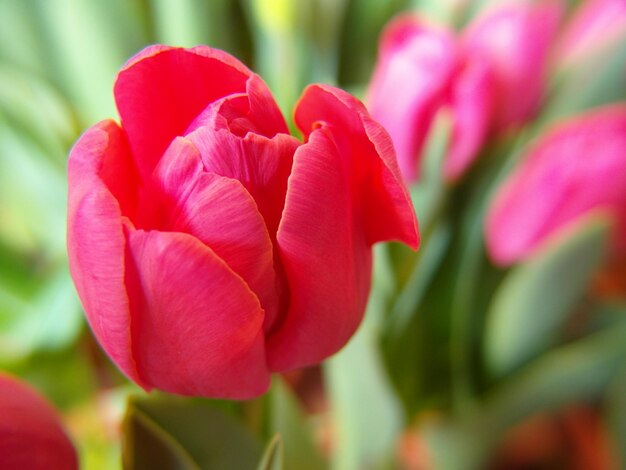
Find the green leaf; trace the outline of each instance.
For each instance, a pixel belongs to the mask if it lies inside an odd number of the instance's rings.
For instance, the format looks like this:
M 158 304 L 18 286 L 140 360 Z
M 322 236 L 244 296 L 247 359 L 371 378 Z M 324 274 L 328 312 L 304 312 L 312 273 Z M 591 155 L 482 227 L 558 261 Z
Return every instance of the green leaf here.
M 146 398 L 134 398 L 129 401 L 124 425 L 123 446 L 123 461 L 126 469 L 158 468 L 163 469 L 214 469 L 255 468 L 261 456 L 261 449 L 258 443 L 241 424 L 205 400 L 160 395 Z
M 369 302 L 365 322 L 346 347 L 325 364 L 325 372 L 333 410 L 335 435 L 337 446 L 333 456 L 332 467 L 337 470 L 349 470 L 357 468 L 371 468 L 384 462 L 392 455 L 397 436 L 402 426 L 401 406 L 391 387 L 385 374 L 371 321 L 373 309 L 384 308 L 384 304 L 378 298 L 374 289 Z
M 281 446 L 284 450 L 284 464 L 287 469 L 316 470 L 327 468 L 326 464 L 315 448 L 310 424 L 306 420 L 305 414 L 300 408 L 297 399 L 280 378 L 275 378 L 270 394 L 271 398 L 271 430 L 282 436 Z
M 257 468 L 259 470 L 281 470 L 285 467 L 283 463 L 284 457 L 284 447 L 281 436 L 278 432 L 271 440 L 267 446 Z M 289 468 L 301 468 L 299 467 L 286 467 Z
M 531 259 L 515 268 L 504 280 L 494 297 L 487 320 L 485 346 L 487 364 L 491 371 L 499 376 L 510 372 L 554 344 L 558 331 L 578 300 L 582 297 L 593 273 L 603 258 L 609 223 L 604 218 L 593 216 L 581 222 L 565 236 L 555 240 Z
M 613 447 L 618 453 L 622 468 L 626 466 L 626 364 L 619 371 L 609 385 L 606 398 L 606 420 L 613 439 L 614 445 Z

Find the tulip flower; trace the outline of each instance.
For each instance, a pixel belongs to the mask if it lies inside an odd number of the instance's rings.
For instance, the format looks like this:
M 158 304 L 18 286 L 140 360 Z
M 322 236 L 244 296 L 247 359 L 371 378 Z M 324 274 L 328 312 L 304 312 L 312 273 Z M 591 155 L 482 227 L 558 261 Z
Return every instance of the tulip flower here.
M 458 179 L 471 165 L 490 134 L 522 124 L 533 116 L 543 94 L 549 47 L 558 27 L 561 14 L 560 3 L 549 2 L 535 5 L 528 3 L 501 5 L 488 10 L 457 37 L 450 31 L 428 24 L 414 16 L 403 16 L 391 22 L 383 33 L 379 50 L 379 57 L 368 93 L 368 105 L 373 117 L 381 122 L 388 130 L 396 147 L 400 168 L 406 181 L 413 182 L 418 179 L 423 146 L 435 115 L 439 109 L 449 108 L 453 118 L 453 133 L 444 166 L 444 177 L 449 181 Z
M 542 137 L 523 159 L 522 163 L 507 179 L 498 191 L 488 213 L 486 225 L 487 248 L 492 259 L 499 265 L 508 265 L 527 258 L 578 220 L 594 211 L 602 211 L 614 218 L 613 245 L 614 252 L 618 257 L 626 253 L 626 103 L 590 111 L 586 114 L 563 123 Z
M 4 373 L 0 373 L 0 467 L 4 470 L 42 470 L 46 469 L 73 470 L 78 469 L 78 461 L 76 452 L 70 440 L 63 429 L 58 414 L 47 401 L 28 385 Z
M 266 391 L 270 374 L 317 363 L 343 347 L 360 323 L 369 293 L 373 242 L 396 239 L 417 248 L 418 232 L 412 206 L 400 176 L 390 140 L 384 129 L 370 118 L 362 104 L 346 93 L 330 86 L 316 85 L 306 88 L 295 109 L 295 122 L 304 135 L 304 143 L 289 135 L 284 118 L 263 81 L 229 54 L 206 47 L 187 49 L 153 45 L 132 58 L 119 74 L 114 91 L 122 126 L 109 119 L 89 129 L 76 143 L 69 158 L 68 248 L 71 273 L 89 322 L 102 347 L 127 376 L 146 389 L 157 388 L 178 394 L 247 399 Z

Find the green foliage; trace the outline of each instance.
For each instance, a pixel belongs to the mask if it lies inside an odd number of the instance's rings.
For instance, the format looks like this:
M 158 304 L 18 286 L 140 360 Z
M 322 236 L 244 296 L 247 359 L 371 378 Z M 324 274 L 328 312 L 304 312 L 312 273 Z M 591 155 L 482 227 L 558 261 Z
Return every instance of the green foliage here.
M 560 238 L 531 259 L 517 267 L 508 275 L 495 293 L 488 317 L 485 344 L 486 360 L 491 371 L 499 377 L 510 372 L 539 354 L 558 341 L 558 332 L 579 301 L 604 255 L 609 224 L 603 219 L 592 218 L 586 221 L 566 236 Z
M 124 421 L 123 460 L 125 469 L 161 468 L 166 469 L 218 469 L 254 468 L 261 457 L 261 447 L 252 435 L 236 420 L 208 402 L 200 399 L 186 399 L 170 396 L 160 395 L 154 397 L 130 399 Z

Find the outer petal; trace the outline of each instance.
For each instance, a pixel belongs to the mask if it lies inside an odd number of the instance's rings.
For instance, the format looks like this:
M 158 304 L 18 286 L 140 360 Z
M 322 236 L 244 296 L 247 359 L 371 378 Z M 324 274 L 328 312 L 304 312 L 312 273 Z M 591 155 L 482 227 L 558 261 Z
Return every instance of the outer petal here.
M 187 138 L 177 138 L 167 150 L 155 173 L 159 186 L 159 196 L 163 199 L 160 210 L 164 218 L 161 222 L 161 229 L 165 231 L 176 231 L 190 234 L 212 249 L 232 270 L 244 279 L 250 288 L 258 297 L 266 313 L 267 329 L 278 314 L 279 302 L 276 276 L 273 264 L 273 245 L 265 223 L 254 200 L 238 180 L 205 172 L 198 150 Z
M 526 258 L 550 238 L 582 216 L 595 209 L 607 210 L 616 215 L 615 248 L 622 254 L 626 253 L 626 157 L 626 105 L 622 104 L 592 112 L 563 124 L 544 137 L 527 156 L 524 162 L 509 178 L 500 189 L 488 214 L 486 232 L 488 250 L 493 260 L 499 264 L 504 265 Z
M 392 240 L 402 242 L 417 250 L 419 243 L 419 236 L 415 214 L 409 195 L 401 177 L 390 137 L 383 127 L 371 118 L 362 103 L 344 91 L 330 86 L 312 85 L 305 90 L 296 107 L 295 118 L 297 124 L 307 138 L 320 125 L 327 124 L 339 151 L 339 157 L 349 162 L 353 176 L 353 195 L 357 204 L 364 207 L 362 220 L 369 244 Z
M 71 442 L 65 433 L 60 423 L 60 419 L 56 412 L 35 390 L 23 383 L 7 375 L 0 373 L 0 467 L 4 470 L 42 470 L 54 468 L 60 470 L 73 470 L 78 468 L 78 460 L 76 452 Z
M 127 133 L 133 154 L 143 176 L 149 176 L 169 144 L 176 136 L 183 135 L 195 117 L 212 102 L 230 94 L 245 92 L 247 80 L 252 74 L 243 64 L 224 52 L 206 47 L 199 47 L 191 49 L 173 48 L 162 46 L 151 46 L 131 59 L 118 75 L 114 91 L 123 126 Z
M 345 93 L 330 87 L 312 86 L 306 90 L 296 110 L 296 122 L 308 137 L 308 142 L 296 151 L 293 170 L 290 176 L 286 203 L 277 238 L 291 291 L 291 302 L 283 324 L 268 340 L 268 358 L 271 369 L 280 371 L 315 363 L 340 349 L 354 332 L 361 320 L 369 291 L 371 268 L 371 244 L 386 237 L 393 237 L 417 245 L 417 231 L 413 210 L 399 176 L 387 134 L 367 116 L 361 104 Z
M 269 374 L 266 365 L 263 332 L 264 313 L 255 295 L 231 269 L 207 247 L 189 234 L 150 232 L 130 230 L 127 234 L 131 259 L 128 268 L 134 271 L 134 299 L 139 299 L 134 307 L 138 327 L 134 332 L 138 366 L 146 381 L 160 389 L 179 394 L 241 399 L 251 398 L 264 392 L 269 385 Z
M 129 302 L 125 284 L 125 243 L 122 226 L 122 215 L 119 204 L 99 175 L 111 176 L 111 168 L 118 169 L 120 181 L 124 181 L 131 158 L 123 131 L 112 121 L 105 121 L 88 130 L 75 145 L 70 155 L 68 166 L 69 185 L 68 206 L 68 238 L 67 242 L 70 271 L 91 327 L 101 346 L 126 375 L 141 384 L 133 358 L 131 339 L 131 320 Z
M 495 126 L 499 129 L 523 123 L 535 113 L 544 92 L 548 54 L 556 34 L 563 9 L 561 0 L 550 0 L 542 2 L 522 2 L 496 6 L 480 17 L 468 29 L 464 37 L 464 46 L 470 55 L 474 55 L 490 62 L 496 73 L 498 96 L 495 120 Z
M 395 146 L 401 171 L 406 181 L 413 182 L 418 178 L 422 146 L 435 112 L 443 102 L 458 59 L 455 41 L 449 32 L 425 26 L 417 18 L 406 16 L 395 20 L 384 32 L 380 47 L 378 61 L 368 93 L 368 107 L 373 117 L 388 130 Z
M 492 91 L 494 84 L 493 78 L 490 68 L 484 61 L 474 60 L 468 62 L 456 78 L 452 89 L 451 106 L 454 118 L 454 128 L 450 150 L 444 162 L 444 176 L 449 181 L 458 179 L 474 161 L 484 143 L 490 129 L 492 114 Z

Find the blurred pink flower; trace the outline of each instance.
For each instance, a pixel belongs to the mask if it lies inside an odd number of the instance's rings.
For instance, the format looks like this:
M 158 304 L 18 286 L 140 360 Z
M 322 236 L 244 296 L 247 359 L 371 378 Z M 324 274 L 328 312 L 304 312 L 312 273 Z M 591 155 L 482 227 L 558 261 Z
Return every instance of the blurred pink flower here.
M 527 258 L 545 243 L 582 217 L 595 210 L 604 210 L 615 217 L 615 227 L 613 241 L 614 250 L 619 255 L 626 254 L 626 104 L 622 103 L 593 111 L 566 121 L 543 136 L 524 158 L 520 166 L 511 174 L 498 191 L 488 213 L 486 225 L 486 238 L 488 251 L 492 259 L 499 265 L 507 265 Z
M 78 460 L 76 452 L 70 440 L 63 429 L 58 414 L 46 400 L 32 388 L 24 383 L 4 373 L 0 373 L 0 469 L 5 470 L 43 470 L 47 469 L 64 470 L 74 470 L 78 468 Z
M 379 57 L 368 93 L 367 101 L 372 115 L 387 128 L 396 147 L 400 167 L 405 179 L 411 183 L 418 179 L 424 143 L 434 117 L 441 108 L 450 108 L 453 120 L 453 134 L 444 167 L 444 175 L 447 180 L 454 180 L 460 177 L 472 163 L 490 133 L 523 123 L 534 115 L 543 93 L 548 53 L 559 23 L 561 12 L 560 2 L 548 2 L 535 5 L 528 3 L 511 4 L 497 7 L 485 12 L 458 37 L 444 28 L 427 24 L 417 16 L 402 16 L 391 22 L 383 33 L 379 50 Z
M 626 0 L 587 0 L 582 3 L 566 26 L 560 42 L 557 55 L 560 61 L 566 65 L 584 58 L 619 40 L 626 38 Z
M 462 39 L 466 54 L 483 58 L 490 64 L 495 75 L 493 126 L 498 130 L 521 124 L 534 117 L 544 92 L 549 54 L 557 32 L 563 11 L 561 2 L 549 0 L 535 3 L 523 2 L 497 5 L 483 12 L 465 31 Z

